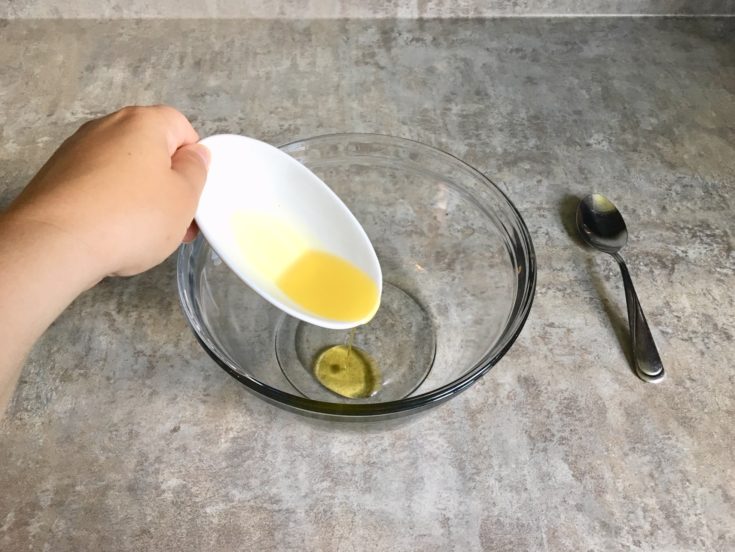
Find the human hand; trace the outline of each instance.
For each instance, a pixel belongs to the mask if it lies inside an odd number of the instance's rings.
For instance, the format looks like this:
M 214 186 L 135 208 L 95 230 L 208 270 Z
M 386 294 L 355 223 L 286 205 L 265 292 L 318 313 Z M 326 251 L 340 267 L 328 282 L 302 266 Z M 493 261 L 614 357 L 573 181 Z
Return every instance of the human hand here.
M 198 135 L 184 115 L 169 106 L 128 107 L 85 124 L 64 142 L 8 209 L 6 215 L 17 224 L 49 226 L 53 231 L 66 234 L 84 250 L 89 280 L 92 284 L 108 275 L 133 275 L 155 266 L 171 254 L 181 241 L 193 238 L 196 231 L 192 221 L 205 180 L 209 158 L 207 147 L 197 144 Z

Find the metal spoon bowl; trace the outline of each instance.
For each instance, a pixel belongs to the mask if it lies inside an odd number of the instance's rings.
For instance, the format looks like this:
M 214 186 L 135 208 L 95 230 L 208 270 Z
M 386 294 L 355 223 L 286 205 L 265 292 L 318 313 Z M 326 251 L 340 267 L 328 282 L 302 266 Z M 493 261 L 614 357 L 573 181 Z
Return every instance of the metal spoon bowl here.
M 624 219 L 613 203 L 603 195 L 591 194 L 582 199 L 577 210 L 576 220 L 578 232 L 583 240 L 589 245 L 612 256 L 617 261 L 621 271 L 624 283 L 635 371 L 639 378 L 647 382 L 660 382 L 665 376 L 665 371 L 626 265 L 619 253 L 620 249 L 627 243 L 628 234 Z

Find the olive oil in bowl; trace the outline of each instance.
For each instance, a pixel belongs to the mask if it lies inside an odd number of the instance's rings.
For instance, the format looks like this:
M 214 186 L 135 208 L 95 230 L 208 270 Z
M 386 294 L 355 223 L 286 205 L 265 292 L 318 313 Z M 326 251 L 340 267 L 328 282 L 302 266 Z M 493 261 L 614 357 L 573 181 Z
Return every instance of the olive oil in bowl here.
M 313 366 L 314 376 L 326 388 L 339 395 L 350 398 L 368 398 L 378 392 L 381 387 L 381 375 L 372 357 L 366 352 L 354 345 L 355 328 L 350 331 L 348 345 L 340 344 L 329 347 L 318 354 L 314 360 Z

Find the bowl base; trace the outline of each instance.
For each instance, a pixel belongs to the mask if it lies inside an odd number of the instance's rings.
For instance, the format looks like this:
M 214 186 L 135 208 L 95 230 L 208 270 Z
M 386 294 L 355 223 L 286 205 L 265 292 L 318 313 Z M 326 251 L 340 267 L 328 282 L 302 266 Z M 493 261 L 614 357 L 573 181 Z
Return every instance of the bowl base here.
M 436 345 L 434 326 L 430 314 L 414 297 L 389 282 L 384 282 L 380 308 L 373 319 L 369 323 L 356 328 L 353 345 L 370 355 L 381 378 L 379 388 L 375 394 L 364 398 L 353 398 L 342 396 L 324 387 L 314 376 L 314 363 L 318 356 L 327 349 L 335 345 L 347 345 L 351 330 L 332 330 L 312 325 L 284 314 L 278 322 L 275 337 L 275 350 L 278 363 L 284 375 L 297 391 L 307 398 L 331 402 L 356 403 L 380 403 L 404 398 L 414 392 L 426 378 L 431 369 L 435 357 Z

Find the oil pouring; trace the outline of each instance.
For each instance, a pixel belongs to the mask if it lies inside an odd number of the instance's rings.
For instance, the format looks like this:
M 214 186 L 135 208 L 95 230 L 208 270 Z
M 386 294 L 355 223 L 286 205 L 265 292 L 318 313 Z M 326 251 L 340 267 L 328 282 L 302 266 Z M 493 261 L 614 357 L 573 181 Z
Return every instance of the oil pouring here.
M 285 221 L 243 212 L 233 215 L 233 227 L 244 262 L 275 282 L 285 299 L 320 317 L 346 322 L 371 318 L 378 309 L 380 298 L 377 286 L 367 274 L 347 261 L 330 253 L 312 248 L 306 231 L 296 229 Z M 381 387 L 380 374 L 371 355 L 354 345 L 356 327 L 349 331 L 346 344 L 338 344 L 324 349 L 315 356 L 312 368 L 314 376 L 323 386 L 341 396 L 352 398 L 366 398 L 375 394 Z
M 248 285 L 272 304 L 289 314 L 311 324 L 333 329 L 349 329 L 369 322 L 378 310 L 382 288 L 382 276 L 378 259 L 367 235 L 357 220 L 336 194 L 313 173 L 281 150 L 250 138 L 232 135 L 218 135 L 201 140 L 211 151 L 210 168 L 195 219 L 204 236 L 223 261 Z M 353 346 L 351 341 L 346 345 L 337 345 L 320 353 L 314 361 L 314 375 L 326 387 L 343 396 L 358 398 L 372 395 L 379 386 L 379 376 L 368 354 Z

